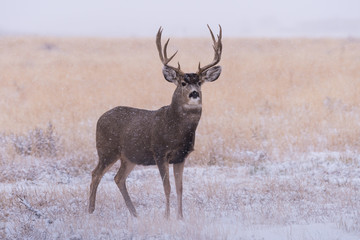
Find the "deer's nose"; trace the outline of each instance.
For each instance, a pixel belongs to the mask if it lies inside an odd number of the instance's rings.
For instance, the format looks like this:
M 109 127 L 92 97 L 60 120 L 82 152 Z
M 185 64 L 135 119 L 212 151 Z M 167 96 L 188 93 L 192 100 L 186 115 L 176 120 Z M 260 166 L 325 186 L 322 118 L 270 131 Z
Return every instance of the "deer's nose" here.
M 195 99 L 199 97 L 199 93 L 196 91 L 194 91 L 189 94 L 189 98 L 194 98 Z

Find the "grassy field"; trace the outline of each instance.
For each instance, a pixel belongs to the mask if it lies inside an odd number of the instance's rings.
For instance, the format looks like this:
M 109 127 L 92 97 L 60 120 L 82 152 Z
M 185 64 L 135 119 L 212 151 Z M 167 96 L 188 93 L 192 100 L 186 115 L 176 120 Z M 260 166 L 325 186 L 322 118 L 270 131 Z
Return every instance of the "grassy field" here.
M 280 160 L 284 157 L 298 152 L 331 150 L 342 151 L 359 148 L 358 137 L 360 133 L 359 121 L 360 83 L 360 43 L 357 39 L 335 40 L 311 40 L 305 39 L 283 40 L 250 40 L 225 39 L 222 62 L 223 70 L 221 78 L 216 82 L 204 85 L 204 106 L 202 119 L 198 130 L 196 152 L 192 154 L 191 164 L 200 164 L 207 163 L 214 158 L 224 164 L 233 164 L 254 159 L 237 158 L 239 152 L 248 151 L 261 152 L 271 160 Z M 6 134 L 25 135 L 36 128 L 46 129 L 50 121 L 61 140 L 61 150 L 58 154 L 80 152 L 86 155 L 86 163 L 95 161 L 94 146 L 94 135 L 95 123 L 101 114 L 114 106 L 125 105 L 149 109 L 156 109 L 169 104 L 174 86 L 165 81 L 161 72 L 161 65 L 153 39 L 144 40 L 56 39 L 30 38 L 2 38 L 0 42 L 0 81 L 1 101 L 0 132 Z M 213 55 L 210 39 L 189 40 L 174 39 L 169 47 L 180 50 L 175 63 L 178 59 L 186 72 L 196 71 L 198 61 L 206 63 L 211 61 Z
M 360 121 L 360 39 L 225 39 L 221 64 L 223 71 L 218 81 L 203 85 L 203 114 L 197 131 L 195 151 L 188 158 L 185 171 L 185 213 L 189 219 L 182 223 L 174 221 L 167 222 L 162 219 L 164 198 L 159 175 L 154 168 L 137 168 L 129 177 L 129 191 L 144 217 L 136 221 L 130 218 L 112 178 L 118 166 L 112 168 L 99 187 L 98 204 L 100 210 L 89 216 L 86 211 L 88 188 L 91 170 L 95 167 L 97 160 L 95 145 L 95 125 L 99 115 L 115 106 L 124 105 L 154 110 L 169 104 L 175 87 L 163 78 L 154 39 L 81 39 L 2 37 L 0 41 L 0 203 L 1 213 L 0 238 L 73 238 L 113 238 L 120 235 L 126 238 L 165 238 L 170 235 L 179 238 L 205 239 L 213 225 L 221 226 L 214 238 L 261 239 L 261 234 L 252 238 L 240 232 L 251 232 L 260 224 L 288 226 L 292 224 L 333 223 L 341 230 L 352 234 L 360 234 L 360 179 L 359 175 Z M 171 39 L 169 51 L 180 50 L 173 62 L 179 61 L 185 72 L 195 72 L 198 62 L 205 64 L 211 61 L 213 56 L 210 39 Z M 27 199 L 34 207 L 44 212 L 39 219 L 18 200 Z M 292 239 L 305 239 L 300 237 L 291 233 Z M 107 218 L 113 219 L 113 225 L 107 223 Z M 239 222 L 242 230 L 234 230 Z M 150 223 L 153 218 L 156 223 L 154 228 Z M 309 234 L 307 239 L 317 238 Z M 156 182 L 151 185 L 146 179 Z M 54 224 L 47 223 L 49 217 Z M 89 233 L 86 224 L 92 229 Z

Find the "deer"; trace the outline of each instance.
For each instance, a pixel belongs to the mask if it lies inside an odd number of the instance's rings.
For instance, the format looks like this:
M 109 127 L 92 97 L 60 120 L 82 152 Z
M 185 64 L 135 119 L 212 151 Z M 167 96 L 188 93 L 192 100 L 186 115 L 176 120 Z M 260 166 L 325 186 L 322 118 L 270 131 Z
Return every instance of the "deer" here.
M 222 30 L 221 26 L 216 40 L 210 26 L 207 25 L 213 41 L 214 57 L 211 63 L 202 67 L 199 62 L 197 73 L 185 73 L 181 70 L 179 61 L 177 68 L 168 64 L 177 55 L 177 50 L 171 57 L 167 57 L 167 48 L 170 38 L 166 42 L 163 49 L 161 39 L 163 28 L 159 28 L 156 37 L 156 44 L 160 59 L 163 65 L 162 72 L 165 80 L 176 85 L 170 105 L 164 106 L 157 110 L 147 110 L 123 106 L 116 107 L 106 112 L 98 119 L 96 127 L 96 147 L 98 155 L 98 164 L 92 172 L 92 178 L 90 186 L 89 213 L 93 213 L 95 209 L 96 192 L 101 179 L 107 170 L 120 159 L 121 165 L 114 179 L 125 201 L 126 206 L 133 217 L 138 217 L 137 212 L 127 190 L 126 179 L 136 165 L 154 165 L 158 167 L 164 188 L 166 204 L 165 217 L 169 219 L 170 211 L 170 196 L 171 188 L 169 180 L 169 165 L 173 163 L 173 169 L 177 198 L 177 219 L 183 219 L 182 201 L 183 185 L 183 173 L 185 160 L 194 149 L 195 139 L 195 134 L 202 112 L 202 96 L 201 87 L 203 83 L 216 81 L 221 73 L 221 67 L 216 65 L 220 62 L 222 51 Z

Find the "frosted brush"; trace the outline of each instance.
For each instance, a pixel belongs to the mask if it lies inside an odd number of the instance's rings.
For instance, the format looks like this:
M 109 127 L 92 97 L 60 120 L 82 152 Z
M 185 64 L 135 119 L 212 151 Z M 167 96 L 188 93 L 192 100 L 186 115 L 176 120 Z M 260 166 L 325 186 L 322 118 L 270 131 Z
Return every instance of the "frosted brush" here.
M 195 142 L 195 132 L 201 116 L 202 106 L 202 98 L 201 85 L 206 82 L 212 82 L 218 79 L 221 73 L 221 67 L 217 65 L 221 59 L 222 47 L 222 30 L 219 24 L 220 31 L 217 40 L 208 25 L 213 42 L 214 58 L 211 63 L 203 67 L 199 65 L 196 73 L 185 73 L 181 70 L 179 62 L 177 67 L 170 66 L 169 63 L 177 53 L 176 51 L 171 57 L 167 57 L 167 47 L 170 39 L 168 39 L 162 50 L 161 37 L 163 29 L 159 28 L 156 38 L 156 44 L 163 67 L 162 72 L 167 81 L 175 84 L 176 88 L 173 94 L 171 104 L 154 111 L 121 106 L 116 107 L 106 112 L 99 118 L 96 128 L 96 146 L 99 160 L 97 166 L 92 172 L 92 179 L 90 187 L 89 212 L 92 213 L 95 209 L 96 192 L 100 181 L 107 170 L 120 158 L 121 166 L 114 179 L 120 191 L 131 214 L 136 217 L 137 213 L 126 188 L 126 178 L 136 165 L 157 165 L 162 179 L 166 200 L 165 216 L 168 218 L 170 214 L 169 200 L 170 196 L 169 164 L 173 164 L 177 197 L 177 218 L 183 218 L 182 205 L 182 181 L 185 158 L 193 151 Z

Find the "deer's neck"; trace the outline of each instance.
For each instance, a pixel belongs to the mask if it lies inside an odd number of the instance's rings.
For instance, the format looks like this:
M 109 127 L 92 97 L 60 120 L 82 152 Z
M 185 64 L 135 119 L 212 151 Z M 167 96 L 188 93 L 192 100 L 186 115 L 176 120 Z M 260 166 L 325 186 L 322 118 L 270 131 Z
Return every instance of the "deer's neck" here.
M 180 122 L 185 122 L 189 124 L 193 123 L 197 125 L 200 119 L 201 115 L 202 109 L 201 105 L 195 106 L 187 104 L 177 101 L 173 99 L 173 100 L 169 107 L 169 113 L 171 114 L 175 121 Z

